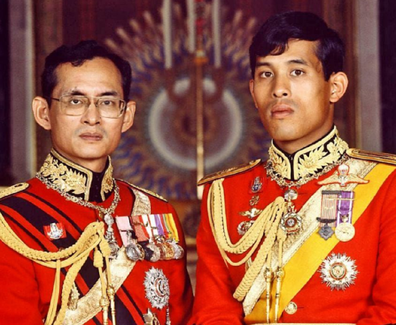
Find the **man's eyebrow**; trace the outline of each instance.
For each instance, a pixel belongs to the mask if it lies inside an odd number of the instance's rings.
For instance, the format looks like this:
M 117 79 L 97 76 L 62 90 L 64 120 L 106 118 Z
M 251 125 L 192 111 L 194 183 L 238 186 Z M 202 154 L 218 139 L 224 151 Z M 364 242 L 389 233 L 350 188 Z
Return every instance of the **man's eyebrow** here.
M 289 61 L 287 62 L 289 63 L 298 64 L 307 65 L 308 67 L 308 63 L 304 60 L 302 59 L 293 59 Z
M 115 91 L 105 91 L 107 92 L 100 93 L 99 97 L 100 96 L 119 96 L 119 93 Z
M 267 62 L 256 62 L 256 67 L 265 66 L 271 66 L 271 64 Z
M 288 64 L 300 64 L 308 66 L 308 62 L 303 59 L 292 59 L 286 62 Z M 256 63 L 256 67 L 265 66 L 270 67 L 274 65 L 272 63 L 263 61 L 264 62 L 258 62 Z
M 96 97 L 109 96 L 119 96 L 119 93 L 116 91 L 106 91 L 97 95 Z M 79 90 L 70 90 L 72 91 L 65 93 L 68 95 L 87 96 L 86 94 Z

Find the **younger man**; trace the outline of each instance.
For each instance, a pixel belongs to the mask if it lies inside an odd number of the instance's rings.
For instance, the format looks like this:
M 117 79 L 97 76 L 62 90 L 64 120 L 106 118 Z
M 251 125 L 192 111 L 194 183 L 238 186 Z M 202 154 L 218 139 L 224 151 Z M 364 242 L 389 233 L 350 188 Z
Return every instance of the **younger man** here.
M 254 38 L 250 50 L 252 77 L 250 91 L 264 127 L 273 139 L 267 163 L 257 160 L 243 166 L 208 176 L 199 183 L 207 184 L 204 191 L 202 219 L 197 238 L 198 255 L 196 296 L 191 324 L 234 324 L 293 323 L 346 323 L 363 325 L 396 324 L 396 282 L 394 278 L 396 263 L 395 229 L 396 217 L 396 167 L 380 163 L 393 160 L 382 154 L 363 154 L 351 149 L 339 136 L 333 121 L 335 103 L 344 95 L 349 80 L 342 70 L 344 50 L 340 37 L 313 13 L 289 12 L 274 16 L 265 23 Z

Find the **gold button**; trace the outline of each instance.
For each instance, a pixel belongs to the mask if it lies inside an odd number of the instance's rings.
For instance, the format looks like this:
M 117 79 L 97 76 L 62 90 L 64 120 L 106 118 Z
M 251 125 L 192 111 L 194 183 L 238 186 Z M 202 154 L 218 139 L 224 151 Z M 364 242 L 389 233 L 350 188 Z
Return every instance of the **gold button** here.
M 285 309 L 286 313 L 291 315 L 297 312 L 297 304 L 293 302 L 290 302 L 286 308 Z

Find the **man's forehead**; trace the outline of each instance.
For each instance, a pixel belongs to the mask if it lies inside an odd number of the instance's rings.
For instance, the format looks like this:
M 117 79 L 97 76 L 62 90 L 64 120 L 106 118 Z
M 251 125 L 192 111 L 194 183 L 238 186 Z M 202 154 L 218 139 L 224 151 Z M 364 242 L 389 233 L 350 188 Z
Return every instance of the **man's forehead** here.
M 278 62 L 291 63 L 312 64 L 316 65 L 319 60 L 316 53 L 318 42 L 316 41 L 310 41 L 294 39 L 290 39 L 286 45 L 285 50 L 281 53 L 279 48 L 274 49 L 269 55 L 265 56 L 257 56 L 256 60 L 256 64 L 269 65 Z

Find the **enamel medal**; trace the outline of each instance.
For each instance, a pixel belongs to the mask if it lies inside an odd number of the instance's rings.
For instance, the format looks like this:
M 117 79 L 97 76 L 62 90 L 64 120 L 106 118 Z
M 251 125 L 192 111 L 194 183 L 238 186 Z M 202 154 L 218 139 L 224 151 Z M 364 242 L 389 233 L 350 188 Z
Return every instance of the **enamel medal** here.
M 322 282 L 326 284 L 332 290 L 343 290 L 347 289 L 350 285 L 354 284 L 358 271 L 354 260 L 344 254 L 333 254 L 324 259 L 319 271 L 321 274 Z

